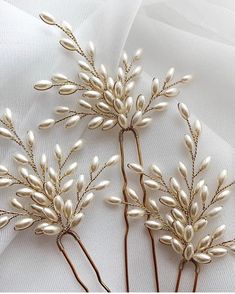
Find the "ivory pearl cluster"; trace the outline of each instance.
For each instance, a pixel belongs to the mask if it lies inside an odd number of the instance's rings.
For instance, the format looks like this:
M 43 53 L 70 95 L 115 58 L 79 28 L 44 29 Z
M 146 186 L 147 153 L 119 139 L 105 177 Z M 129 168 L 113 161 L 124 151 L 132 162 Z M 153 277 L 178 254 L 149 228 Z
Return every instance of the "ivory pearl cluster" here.
M 83 141 L 79 140 L 71 147 L 67 155 L 63 154 L 61 147 L 57 144 L 54 149 L 54 155 L 57 166 L 57 170 L 50 166 L 46 154 L 42 154 L 38 165 L 35 159 L 35 150 L 36 144 L 34 135 L 32 131 L 28 131 L 25 142 L 18 136 L 15 129 L 10 109 L 6 109 L 4 114 L 0 121 L 2 125 L 0 128 L 0 137 L 11 140 L 18 145 L 23 153 L 17 153 L 12 156 L 18 167 L 18 174 L 16 175 L 9 171 L 7 167 L 0 165 L 0 188 L 6 188 L 14 186 L 18 187 L 15 193 L 17 196 L 10 201 L 13 210 L 0 209 L 0 229 L 4 228 L 11 221 L 16 219 L 14 229 L 18 231 L 24 230 L 34 225 L 34 234 L 57 235 L 62 232 L 65 232 L 79 224 L 84 215 L 83 211 L 91 202 L 94 198 L 96 191 L 102 190 L 108 186 L 110 182 L 106 180 L 96 183 L 97 178 L 106 169 L 116 164 L 119 159 L 118 155 L 112 156 L 104 165 L 100 166 L 100 159 L 96 156 L 92 159 L 89 169 L 89 180 L 86 179 L 84 175 L 80 174 L 76 182 L 74 178 L 71 178 L 75 173 L 77 169 L 77 162 L 69 163 L 72 155 L 80 150 L 83 146 Z M 72 193 L 74 188 L 76 197 L 70 198 L 67 197 L 68 193 Z
M 97 66 L 95 62 L 95 57 L 96 51 L 93 42 L 89 42 L 86 49 L 82 49 L 70 26 L 67 22 L 61 24 L 57 23 L 54 17 L 47 13 L 41 13 L 40 18 L 46 23 L 56 27 L 63 31 L 67 38 L 60 39 L 60 44 L 67 50 L 77 52 L 82 59 L 78 63 L 80 70 L 76 81 L 72 80 L 61 73 L 52 75 L 51 80 L 41 80 L 35 83 L 35 89 L 42 91 L 57 87 L 60 95 L 70 95 L 78 93 L 83 97 L 78 99 L 79 109 L 77 107 L 77 98 L 76 105 L 73 110 L 66 106 L 59 106 L 55 108 L 55 113 L 61 117 L 57 120 L 52 118 L 47 119 L 39 124 L 39 129 L 46 129 L 52 127 L 57 123 L 64 122 L 64 126 L 67 128 L 75 127 L 81 119 L 89 117 L 88 129 L 93 129 L 100 128 L 105 131 L 113 128 L 117 126 L 122 129 L 146 127 L 152 120 L 151 113 L 161 111 L 167 109 L 167 102 L 158 100 L 163 97 L 167 99 L 178 96 L 179 92 L 177 85 L 187 83 L 192 79 L 192 75 L 185 75 L 179 81 L 174 81 L 174 68 L 170 68 L 165 77 L 163 84 L 161 86 L 158 78 L 153 78 L 150 91 L 147 97 L 141 94 L 136 97 L 132 95 L 136 82 L 142 71 L 141 65 L 136 64 L 140 61 L 143 51 L 139 48 L 131 58 L 124 52 L 115 77 L 111 77 L 104 64 Z

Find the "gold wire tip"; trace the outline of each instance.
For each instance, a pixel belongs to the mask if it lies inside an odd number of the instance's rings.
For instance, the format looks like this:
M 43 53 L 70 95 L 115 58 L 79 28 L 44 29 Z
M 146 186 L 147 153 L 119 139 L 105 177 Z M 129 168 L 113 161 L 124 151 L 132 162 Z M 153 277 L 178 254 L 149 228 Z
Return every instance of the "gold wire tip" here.
M 106 180 L 96 183 L 96 181 L 104 170 L 112 166 L 118 162 L 120 156 L 114 155 L 105 163 L 100 166 L 99 159 L 96 155 L 92 161 L 89 168 L 89 179 L 86 179 L 84 175 L 79 175 L 75 186 L 75 181 L 72 177 L 77 169 L 77 162 L 71 162 L 71 156 L 83 147 L 83 141 L 79 140 L 72 146 L 67 155 L 63 155 L 61 148 L 58 144 L 54 147 L 55 164 L 56 168 L 51 167 L 48 163 L 47 156 L 43 153 L 40 160 L 37 164 L 35 157 L 35 138 L 33 132 L 29 131 L 24 141 L 20 138 L 15 129 L 10 109 L 6 109 L 4 114 L 0 121 L 2 125 L 0 128 L 0 137 L 8 139 L 14 142 L 18 145 L 22 152 L 12 155 L 18 167 L 18 174 L 16 175 L 8 170 L 8 168 L 2 165 L 0 167 L 0 188 L 6 188 L 15 186 L 19 186 L 15 193 L 17 197 L 10 200 L 11 205 L 15 210 L 10 210 L 0 209 L 0 230 L 8 225 L 10 221 L 16 220 L 14 228 L 17 231 L 25 230 L 34 225 L 34 232 L 38 235 L 57 235 L 65 233 L 79 224 L 83 217 L 83 210 L 88 206 L 95 196 L 95 192 L 106 188 L 110 182 Z M 68 199 L 67 192 L 74 193 L 75 199 Z
M 137 192 L 128 186 L 128 196 L 129 200 L 126 202 L 117 197 L 110 197 L 106 199 L 106 203 L 128 205 L 129 209 L 127 213 L 130 218 L 139 218 L 144 217 L 144 223 L 147 229 L 167 232 L 158 239 L 163 244 L 170 245 L 176 253 L 180 255 L 185 262 L 190 261 L 199 264 L 205 264 L 210 263 L 213 257 L 221 257 L 226 255 L 229 250 L 235 254 L 235 238 L 228 241 L 218 242 L 225 232 L 226 226 L 224 225 L 219 226 L 202 238 L 201 232 L 212 218 L 220 213 L 222 209 L 221 203 L 228 197 L 230 193 L 229 189 L 235 182 L 225 183 L 227 176 L 227 171 L 223 170 L 219 175 L 217 181 L 217 186 L 214 192 L 210 193 L 204 179 L 198 180 L 198 176 L 205 171 L 210 162 L 210 156 L 206 157 L 201 163 L 197 163 L 199 137 L 201 133 L 201 124 L 199 120 L 195 120 L 193 124 L 190 121 L 190 115 L 187 106 L 182 103 L 178 104 L 179 113 L 186 123 L 189 133 L 184 136 L 184 142 L 191 159 L 191 167 L 187 168 L 185 164 L 179 161 L 178 169 L 181 181 L 172 176 L 167 182 L 160 168 L 153 164 L 150 167 L 150 172 L 145 172 L 144 167 L 136 163 L 132 163 L 128 164 L 129 169 L 145 178 L 144 183 L 146 188 L 160 192 L 159 203 L 170 210 L 165 214 L 161 211 L 156 200 L 148 198 L 146 206 L 140 198 Z
M 179 93 L 177 86 L 188 82 L 192 79 L 192 75 L 186 75 L 177 81 L 173 81 L 175 68 L 170 68 L 166 75 L 164 82 L 161 86 L 157 77 L 152 80 L 151 90 L 148 98 L 141 94 L 134 98 L 131 96 L 135 86 L 135 81 L 141 74 L 142 68 L 138 63 L 142 55 L 142 49 L 138 49 L 132 58 L 129 59 L 126 53 L 123 54 L 118 68 L 116 77 L 112 78 L 108 73 L 106 67 L 102 64 L 97 67 L 95 60 L 95 47 L 93 43 L 89 42 L 86 50 L 82 49 L 69 24 L 66 21 L 61 24 L 57 23 L 54 17 L 47 13 L 41 13 L 40 17 L 45 23 L 55 26 L 64 32 L 67 37 L 60 40 L 60 44 L 67 50 L 78 53 L 83 60 L 78 61 L 80 69 L 77 81 L 73 81 L 61 73 L 52 75 L 51 80 L 39 80 L 34 86 L 35 89 L 40 91 L 47 90 L 53 87 L 57 87 L 60 95 L 70 95 L 76 93 L 81 94 L 82 99 L 79 98 L 79 111 L 76 104 L 73 110 L 66 106 L 59 106 L 55 108 L 55 113 L 61 117 L 58 119 L 49 118 L 39 124 L 39 129 L 47 129 L 63 121 L 66 128 L 70 128 L 76 126 L 79 121 L 85 117 L 89 117 L 88 128 L 93 129 L 100 127 L 104 130 L 108 130 L 113 128 L 118 125 L 122 129 L 146 127 L 152 120 L 151 115 L 153 112 L 166 110 L 167 106 L 167 102 L 163 101 L 158 101 L 162 98 L 169 98 L 176 97 Z

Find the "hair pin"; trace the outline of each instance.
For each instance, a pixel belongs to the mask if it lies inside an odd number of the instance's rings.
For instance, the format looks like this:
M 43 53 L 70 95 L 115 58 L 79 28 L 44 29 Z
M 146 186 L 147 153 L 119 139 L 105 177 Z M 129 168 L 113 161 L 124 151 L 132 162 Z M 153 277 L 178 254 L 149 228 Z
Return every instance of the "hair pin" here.
M 96 155 L 92 161 L 89 168 L 89 179 L 86 179 L 84 175 L 80 174 L 75 187 L 74 174 L 77 168 L 77 162 L 71 162 L 71 156 L 82 148 L 83 144 L 83 140 L 78 140 L 69 151 L 67 155 L 63 155 L 61 148 L 58 144 L 54 147 L 55 162 L 57 167 L 53 168 L 49 163 L 45 154 L 42 154 L 39 164 L 35 160 L 35 138 L 32 130 L 27 133 L 26 140 L 22 140 L 17 133 L 14 126 L 10 109 L 6 109 L 4 116 L 0 120 L 2 127 L 0 127 L 0 137 L 8 139 L 16 143 L 23 152 L 12 155 L 18 167 L 18 174 L 16 175 L 8 170 L 8 168 L 2 165 L 0 167 L 0 188 L 6 188 L 15 186 L 19 186 L 15 193 L 16 197 L 10 200 L 11 205 L 14 210 L 0 209 L 0 229 L 6 227 L 11 221 L 15 221 L 14 228 L 18 232 L 34 226 L 34 232 L 38 235 L 53 235 L 57 236 L 57 245 L 71 268 L 76 279 L 85 291 L 88 292 L 88 288 L 80 278 L 71 259 L 69 257 L 62 243 L 62 238 L 67 235 L 72 236 L 78 244 L 95 272 L 99 282 L 106 291 L 110 292 L 109 288 L 105 285 L 95 264 L 78 235 L 74 230 L 80 223 L 84 215 L 84 211 L 94 198 L 96 191 L 102 190 L 108 186 L 110 182 L 106 180 L 96 183 L 100 176 L 106 169 L 116 164 L 119 159 L 119 155 L 114 155 L 104 164 L 100 165 L 99 159 Z M 74 199 L 67 197 L 68 192 L 73 195 L 72 189 L 76 190 Z
M 53 88 L 58 88 L 59 95 L 68 95 L 76 93 L 81 94 L 82 98 L 78 98 L 79 108 L 77 108 L 77 102 L 73 109 L 66 106 L 59 106 L 55 108 L 56 114 L 60 116 L 58 119 L 49 118 L 39 124 L 39 129 L 48 129 L 60 123 L 64 124 L 65 128 L 75 127 L 81 119 L 89 118 L 88 129 L 95 129 L 100 128 L 104 131 L 112 129 L 116 127 L 119 128 L 119 140 L 121 163 L 121 169 L 123 180 L 123 198 L 126 203 L 128 199 L 127 180 L 125 158 L 126 156 L 123 143 L 125 133 L 131 133 L 134 137 L 136 147 L 140 165 L 143 165 L 143 161 L 138 129 L 149 125 L 152 120 L 152 114 L 155 112 L 164 111 L 167 107 L 167 102 L 158 100 L 161 98 L 169 99 L 175 97 L 179 94 L 178 85 L 187 83 L 192 80 L 192 75 L 186 75 L 177 81 L 173 81 L 174 75 L 174 67 L 167 72 L 164 82 L 161 86 L 157 77 L 152 80 L 151 89 L 148 98 L 141 94 L 134 98 L 132 96 L 132 92 L 135 87 L 135 81 L 141 74 L 142 68 L 138 63 L 142 55 L 142 49 L 138 49 L 132 58 L 128 58 L 128 55 L 124 52 L 118 68 L 116 77 L 112 79 L 103 63 L 98 68 L 95 61 L 95 45 L 90 41 L 86 50 L 81 47 L 77 39 L 73 33 L 70 25 L 66 22 L 59 24 L 51 14 L 47 13 L 41 13 L 40 18 L 46 23 L 60 29 L 67 37 L 60 40 L 60 44 L 67 50 L 77 53 L 83 59 L 78 62 L 80 69 L 77 81 L 74 81 L 62 74 L 56 74 L 51 77 L 51 80 L 42 80 L 37 82 L 33 87 L 38 90 L 47 90 Z M 127 215 L 128 205 L 126 205 L 124 211 L 124 216 L 126 227 L 124 239 L 125 274 L 126 280 L 126 292 L 130 291 L 129 278 L 128 251 L 128 240 L 129 224 Z M 156 285 L 157 291 L 159 291 L 159 286 L 157 264 L 157 259 L 155 249 L 155 242 L 150 229 L 149 236 L 151 243 Z M 142 175 L 140 175 L 140 182 L 143 192 L 143 200 L 146 204 L 146 194 Z
M 200 163 L 197 162 L 199 138 L 201 134 L 201 124 L 199 120 L 195 120 L 193 124 L 190 121 L 190 116 L 188 108 L 185 104 L 181 103 L 178 106 L 180 115 L 185 121 L 189 131 L 184 137 L 184 142 L 191 159 L 191 165 L 188 169 L 184 163 L 179 162 L 178 169 L 181 180 L 171 177 L 168 183 L 159 167 L 154 164 L 150 166 L 150 173 L 144 171 L 143 166 L 138 163 L 132 163 L 128 164 L 129 169 L 138 174 L 141 174 L 144 178 L 144 184 L 147 189 L 155 190 L 160 192 L 159 201 L 161 204 L 169 209 L 166 214 L 162 213 L 156 200 L 148 198 L 146 204 L 140 199 L 137 192 L 128 186 L 128 200 L 127 202 L 117 197 L 110 197 L 105 200 L 110 204 L 122 204 L 131 207 L 127 213 L 130 218 L 139 218 L 147 216 L 148 220 L 143 222 L 147 229 L 165 232 L 159 238 L 160 242 L 165 245 L 171 246 L 175 252 L 181 256 L 175 292 L 178 292 L 182 273 L 184 267 L 187 262 L 192 262 L 195 267 L 195 275 L 193 289 L 194 293 L 197 287 L 198 277 L 200 270 L 200 265 L 210 263 L 214 257 L 223 257 L 230 251 L 235 253 L 235 238 L 225 241 L 218 241 L 224 234 L 226 226 L 221 224 L 210 233 L 202 237 L 202 232 L 206 227 L 209 222 L 212 222 L 212 217 L 217 216 L 223 209 L 221 203 L 228 198 L 230 192 L 228 189 L 235 184 L 235 180 L 226 185 L 227 171 L 223 170 L 219 175 L 217 181 L 217 185 L 214 192 L 210 193 L 208 187 L 204 178 L 198 179 L 201 174 L 206 171 L 211 159 L 209 155 Z

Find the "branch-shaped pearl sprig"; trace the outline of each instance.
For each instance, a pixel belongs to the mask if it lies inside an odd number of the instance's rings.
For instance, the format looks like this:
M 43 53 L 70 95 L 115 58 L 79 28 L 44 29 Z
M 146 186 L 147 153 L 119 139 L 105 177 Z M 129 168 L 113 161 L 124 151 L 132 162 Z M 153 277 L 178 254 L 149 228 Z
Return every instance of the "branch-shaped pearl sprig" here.
M 181 180 L 172 177 L 167 181 L 159 167 L 154 164 L 150 166 L 150 173 L 146 172 L 140 163 L 132 163 L 128 164 L 129 169 L 139 174 L 143 175 L 146 188 L 158 191 L 162 194 L 159 198 L 160 204 L 170 209 L 166 214 L 162 213 L 156 200 L 148 198 L 147 205 L 141 201 L 136 191 L 128 186 L 128 201 L 126 202 L 118 197 L 111 197 L 107 198 L 107 202 L 111 204 L 127 204 L 130 208 L 127 213 L 130 218 L 136 218 L 148 216 L 148 220 L 144 222 L 146 227 L 151 230 L 163 231 L 165 234 L 158 239 L 162 244 L 171 246 L 176 253 L 180 255 L 182 259 L 179 268 L 179 274 L 176 287 L 176 292 L 178 290 L 181 274 L 185 263 L 189 261 L 193 262 L 196 268 L 194 286 L 193 290 L 196 290 L 198 274 L 199 274 L 199 264 L 203 264 L 210 263 L 213 257 L 223 257 L 230 251 L 235 253 L 235 238 L 225 241 L 218 241 L 224 234 L 226 227 L 224 224 L 217 227 L 210 233 L 200 238 L 201 233 L 208 223 L 212 221 L 212 217 L 216 216 L 222 211 L 223 207 L 221 203 L 226 200 L 230 193 L 229 188 L 233 186 L 235 181 L 226 184 L 227 174 L 227 170 L 222 170 L 218 177 L 215 191 L 210 193 L 204 178 L 197 180 L 200 175 L 205 172 L 211 159 L 208 155 L 201 163 L 197 162 L 199 138 L 201 134 L 201 124 L 199 120 L 195 120 L 193 124 L 191 124 L 189 110 L 185 104 L 181 103 L 178 106 L 180 115 L 185 121 L 189 131 L 184 137 L 184 142 L 191 159 L 191 165 L 189 169 L 183 162 L 179 162 L 178 169 Z
M 187 75 L 177 81 L 173 81 L 174 75 L 174 68 L 171 68 L 167 73 L 164 81 L 161 87 L 158 78 L 153 78 L 149 97 L 146 97 L 141 94 L 134 98 L 131 95 L 136 83 L 136 79 L 141 74 L 142 68 L 138 63 L 142 55 L 142 49 L 137 50 L 133 57 L 129 59 L 126 53 L 124 53 L 118 69 L 116 77 L 112 78 L 108 73 L 106 67 L 102 64 L 98 67 L 95 62 L 95 45 L 90 41 L 86 50 L 82 49 L 78 41 L 67 22 L 61 24 L 57 23 L 54 17 L 45 13 L 39 15 L 45 23 L 55 26 L 64 32 L 66 38 L 61 39 L 60 43 L 65 49 L 78 53 L 83 59 L 78 62 L 80 69 L 77 81 L 73 81 L 62 74 L 56 74 L 52 76 L 51 80 L 42 80 L 37 82 L 34 87 L 38 90 L 47 90 L 53 87 L 57 87 L 60 95 L 70 95 L 76 93 L 81 93 L 82 99 L 79 99 L 79 108 L 76 106 L 73 110 L 66 106 L 59 106 L 55 108 L 55 113 L 63 117 L 56 120 L 51 118 L 44 120 L 38 127 L 42 129 L 51 127 L 63 121 L 66 128 L 70 128 L 76 126 L 79 121 L 87 116 L 91 118 L 88 124 L 89 129 L 94 129 L 100 127 L 104 130 L 108 130 L 118 125 L 121 129 L 126 129 L 130 127 L 146 127 L 151 121 L 151 113 L 165 110 L 167 106 L 167 102 L 158 102 L 161 97 L 169 98 L 177 96 L 180 92 L 175 86 L 186 83 L 192 79 L 191 75 Z
M 13 157 L 18 167 L 18 174 L 9 171 L 7 167 L 0 165 L 0 188 L 17 187 L 14 198 L 10 202 L 13 210 L 4 209 L 0 209 L 0 229 L 6 227 L 11 221 L 15 221 L 14 230 L 21 231 L 34 226 L 34 232 L 38 235 L 57 235 L 57 244 L 69 263 L 71 262 L 64 249 L 61 242 L 61 238 L 66 234 L 72 235 L 79 243 L 86 255 L 89 256 L 73 229 L 80 223 L 84 215 L 84 211 L 94 198 L 96 191 L 104 190 L 110 183 L 107 179 L 97 183 L 98 177 L 108 168 L 116 164 L 119 159 L 118 155 L 112 156 L 108 161 L 101 165 L 98 157 L 96 155 L 92 160 L 89 167 L 89 179 L 86 179 L 84 175 L 80 174 L 76 182 L 76 189 L 74 177 L 77 166 L 77 162 L 71 162 L 72 155 L 80 150 L 83 145 L 83 141 L 79 140 L 72 146 L 67 155 L 63 154 L 61 147 L 57 144 L 54 149 L 54 153 L 56 168 L 49 164 L 46 154 L 42 154 L 39 163 L 35 160 L 35 152 L 36 142 L 35 137 L 32 131 L 28 132 L 25 140 L 21 139 L 15 129 L 10 109 L 6 109 L 4 114 L 0 121 L 2 125 L 0 128 L 0 137 L 8 139 L 16 143 L 19 147 L 21 152 L 14 154 Z M 68 194 L 73 194 L 72 189 L 76 191 L 74 197 L 68 198 Z M 82 283 L 77 275 L 77 279 L 82 286 Z M 109 290 L 103 283 L 104 289 Z M 85 290 L 89 290 L 83 284 Z

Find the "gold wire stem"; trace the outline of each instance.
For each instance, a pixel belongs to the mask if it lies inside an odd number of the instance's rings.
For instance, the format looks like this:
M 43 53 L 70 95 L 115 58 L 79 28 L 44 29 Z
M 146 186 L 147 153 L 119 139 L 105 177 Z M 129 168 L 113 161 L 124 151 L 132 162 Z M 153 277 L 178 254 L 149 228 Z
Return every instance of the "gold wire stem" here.
M 87 258 L 95 272 L 98 280 L 100 284 L 106 291 L 107 292 L 111 292 L 111 291 L 108 287 L 102 280 L 101 276 L 98 269 L 90 255 L 86 249 L 86 248 L 79 237 L 75 231 L 70 230 L 69 232 L 68 230 L 68 234 L 72 235 L 76 241 L 77 241 L 81 248 L 83 252 Z
M 158 270 L 156 248 L 156 243 L 153 236 L 152 232 L 149 228 L 148 231 L 151 243 L 152 251 L 152 256 L 154 268 L 155 280 L 157 292 L 160 292 L 160 287 L 159 283 Z M 140 141 L 139 139 L 139 135 L 137 130 L 133 128 L 132 131 L 132 133 L 134 134 L 137 150 L 139 163 L 142 167 L 143 165 L 143 159 Z M 143 201 L 145 207 L 146 205 L 147 199 L 147 195 L 145 186 L 144 181 L 144 176 L 142 173 L 140 176 L 140 184 L 142 189 L 143 195 Z
M 125 227 L 124 245 L 124 249 L 125 269 L 125 276 L 126 288 L 126 292 L 129 292 L 130 288 L 129 287 L 129 272 L 128 253 L 128 240 L 129 226 L 128 215 L 127 217 L 128 206 L 129 205 L 125 204 L 124 211 L 124 217 L 126 228 Z M 126 202 L 128 202 L 127 191 L 127 178 L 125 164 L 125 157 L 124 148 L 123 144 L 124 136 L 123 137 L 125 131 L 123 128 L 119 133 L 119 143 L 120 149 L 121 165 L 121 169 L 123 180 L 123 190 L 122 188 L 123 196 L 123 200 Z
M 119 134 L 120 155 L 121 157 L 121 168 L 123 179 L 123 198 L 124 202 L 128 202 L 127 191 L 127 187 L 128 181 L 126 172 L 125 157 L 123 142 L 124 142 L 124 132 L 130 132 L 134 135 L 137 151 L 139 164 L 143 166 L 143 161 L 140 141 L 139 140 L 139 136 L 137 130 L 131 127 L 127 129 L 122 129 Z M 129 284 L 129 275 L 128 252 L 128 243 L 129 225 L 127 213 L 128 209 L 128 204 L 125 204 L 124 212 L 124 216 L 126 228 L 124 239 L 124 246 L 125 268 L 126 286 L 126 290 L 128 293 L 130 289 Z M 154 238 L 152 234 L 151 230 L 148 229 L 149 236 L 151 241 L 152 254 L 154 267 L 155 279 L 157 292 L 160 292 L 158 273 L 157 259 L 156 252 L 156 246 Z M 146 203 L 146 191 L 144 183 L 144 176 L 142 173 L 140 176 L 140 183 L 143 194 L 143 200 L 144 206 Z
M 77 273 L 74 265 L 68 255 L 62 243 L 62 237 L 66 234 L 62 234 L 58 236 L 57 241 L 57 245 L 60 251 L 61 251 L 69 265 L 77 281 L 81 286 L 84 290 L 85 292 L 89 292 L 89 290 L 82 281 L 78 275 L 78 273 Z
M 98 280 L 100 284 L 105 290 L 107 292 L 111 292 L 111 290 L 107 287 L 103 281 L 102 282 L 101 276 L 94 262 L 86 249 L 86 248 L 77 234 L 77 233 L 71 230 L 69 230 L 59 235 L 57 239 L 57 245 L 60 251 L 61 251 L 69 265 L 72 270 L 75 277 L 78 282 L 85 291 L 85 292 L 89 292 L 89 290 L 82 281 L 78 275 L 74 265 L 68 255 L 62 243 L 62 238 L 66 235 L 71 235 L 79 245 L 81 249 L 87 258 L 95 272 Z
M 195 266 L 195 270 L 194 283 L 192 292 L 196 292 L 198 280 L 198 278 L 200 271 L 200 267 L 198 263 L 194 261 L 191 262 L 193 262 Z
M 178 292 L 181 278 L 182 272 L 184 268 L 186 262 L 183 258 L 180 262 L 178 269 L 178 274 L 176 283 L 175 292 Z
M 184 267 L 187 262 L 185 259 L 182 259 L 180 262 L 178 269 L 178 274 L 176 283 L 175 292 L 178 292 L 179 290 L 180 283 L 182 275 L 182 273 L 184 269 Z M 193 288 L 192 292 L 196 292 L 200 270 L 199 264 L 193 260 L 191 262 L 194 264 L 195 268 L 194 279 Z

